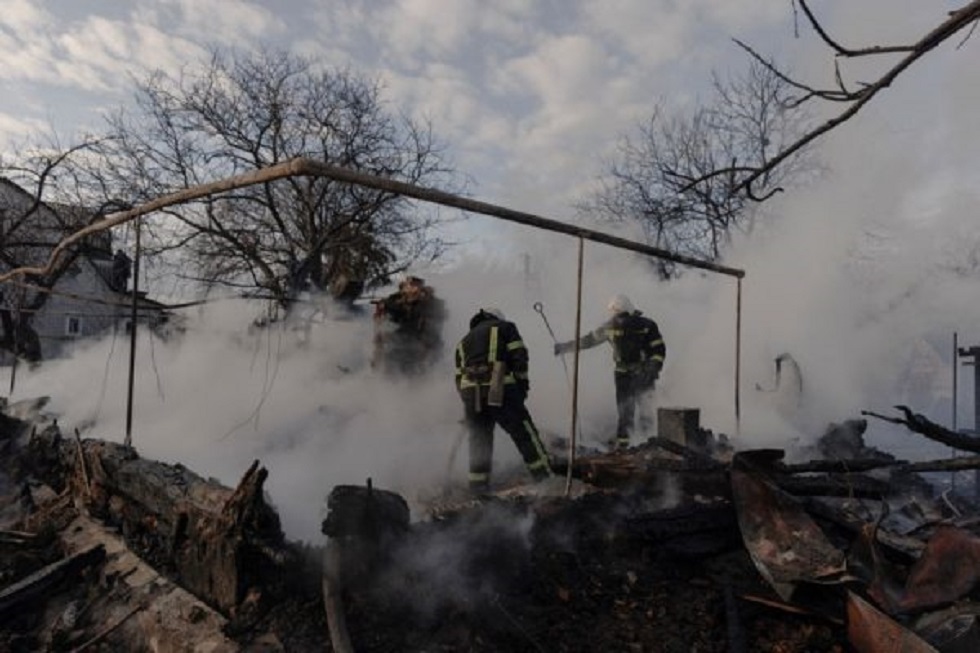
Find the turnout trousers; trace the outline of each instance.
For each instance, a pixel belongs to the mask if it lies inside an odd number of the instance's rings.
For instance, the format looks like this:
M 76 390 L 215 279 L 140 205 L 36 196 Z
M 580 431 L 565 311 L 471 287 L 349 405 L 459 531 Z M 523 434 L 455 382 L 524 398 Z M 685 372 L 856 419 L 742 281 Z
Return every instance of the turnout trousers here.
M 639 410 L 639 428 L 641 432 L 648 433 L 654 423 L 651 409 L 646 400 L 655 388 L 656 376 L 650 373 L 615 371 L 615 389 L 618 417 L 615 445 L 616 448 L 628 448 Z
M 552 475 L 550 463 L 536 427 L 524 403 L 524 393 L 516 387 L 506 387 L 502 406 L 486 406 L 486 388 L 482 388 L 483 392 L 478 411 L 475 396 L 478 388 L 469 388 L 460 393 L 464 403 L 465 418 L 469 439 L 469 484 L 472 489 L 479 491 L 488 488 L 492 469 L 493 437 L 494 428 L 497 424 L 511 437 L 523 460 L 528 471 L 536 481 L 545 479 Z

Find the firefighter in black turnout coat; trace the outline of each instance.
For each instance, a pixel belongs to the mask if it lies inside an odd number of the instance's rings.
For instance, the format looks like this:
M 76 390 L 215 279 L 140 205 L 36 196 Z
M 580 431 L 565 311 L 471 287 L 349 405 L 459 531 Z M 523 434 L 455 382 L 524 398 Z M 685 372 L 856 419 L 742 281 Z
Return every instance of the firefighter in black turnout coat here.
M 614 375 L 618 420 L 615 442 L 616 448 L 625 448 L 629 446 L 638 407 L 641 430 L 648 430 L 652 424 L 652 419 L 645 401 L 646 396 L 653 391 L 663 365 L 666 352 L 665 344 L 657 324 L 634 309 L 632 302 L 625 295 L 615 295 L 607 305 L 611 318 L 599 327 L 579 340 L 579 347 L 584 350 L 608 341 L 612 346 L 615 369 Z M 555 344 L 554 351 L 556 356 L 574 350 L 574 341 Z
M 515 324 L 504 319 L 503 313 L 496 309 L 482 309 L 470 319 L 470 330 L 457 345 L 455 351 L 455 383 L 464 405 L 465 419 L 469 434 L 469 481 L 471 490 L 481 492 L 489 488 L 492 460 L 494 427 L 498 424 L 509 434 L 521 455 L 528 470 L 536 481 L 545 480 L 553 475 L 548 457 L 533 421 L 525 406 L 529 387 L 527 350 Z

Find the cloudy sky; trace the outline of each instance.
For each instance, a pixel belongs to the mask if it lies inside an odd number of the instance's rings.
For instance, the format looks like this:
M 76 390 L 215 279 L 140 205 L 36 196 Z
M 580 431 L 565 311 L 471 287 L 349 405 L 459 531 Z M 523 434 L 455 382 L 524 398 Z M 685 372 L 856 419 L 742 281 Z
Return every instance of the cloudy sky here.
M 99 0 L 0 0 L 0 53 L 3 57 L 0 134 L 8 143 L 28 133 L 55 131 L 64 141 L 100 125 L 99 113 L 131 101 L 130 78 L 158 68 L 172 72 L 203 57 L 207 47 L 283 47 L 334 65 L 348 65 L 383 82 L 391 105 L 418 117 L 430 117 L 460 169 L 475 180 L 474 194 L 488 200 L 564 218 L 570 204 L 599 173 L 619 137 L 647 118 L 657 102 L 674 108 L 692 102 L 704 91 L 712 71 L 724 73 L 741 69 L 747 61 L 731 40 L 735 36 L 818 84 L 832 84 L 830 61 L 804 24 L 797 39 L 791 0 L 499 0 L 491 3 L 477 0 L 136 0 L 124 3 Z M 907 42 L 923 34 L 958 3 L 903 2 L 901 13 L 887 0 L 820 3 L 821 16 L 842 42 L 852 44 Z M 946 68 L 936 63 L 923 65 L 925 80 L 940 80 Z M 917 100 L 926 106 L 932 94 L 919 87 Z M 853 64 L 851 82 L 867 69 Z M 960 93 L 977 94 L 965 83 Z
M 472 194 L 479 199 L 568 221 L 572 204 L 593 183 L 620 136 L 648 117 L 657 102 L 681 110 L 705 92 L 712 71 L 739 71 L 747 62 L 730 38 L 746 41 L 817 85 L 833 85 L 833 60 L 801 22 L 797 39 L 791 0 L 395 0 L 158 0 L 100 1 L 0 0 L 0 140 L 8 151 L 30 133 L 55 131 L 64 142 L 99 126 L 100 112 L 128 103 L 130 77 L 158 67 L 172 72 L 199 59 L 210 45 L 244 48 L 276 46 L 380 78 L 392 107 L 431 119 L 460 172 L 473 179 Z M 811 187 L 789 191 L 767 206 L 770 226 L 736 242 L 724 262 L 745 269 L 743 336 L 743 436 L 758 444 L 781 444 L 866 408 L 884 411 L 906 398 L 909 368 L 937 366 L 923 336 L 939 350 L 942 385 L 949 374 L 948 338 L 957 330 L 963 343 L 980 342 L 980 316 L 973 282 L 949 271 L 979 261 L 975 244 L 980 168 L 980 71 L 977 38 L 950 43 L 924 58 L 852 121 L 818 144 L 827 173 Z M 303 503 L 324 494 L 316 479 L 357 482 L 368 476 L 403 490 L 412 478 L 441 479 L 460 414 L 446 377 L 412 388 L 387 386 L 369 375 L 337 375 L 337 369 L 356 369 L 364 346 L 364 325 L 322 322 L 312 336 L 322 359 L 296 349 L 288 332 L 251 341 L 241 333 L 242 309 L 223 308 L 192 316 L 197 348 L 178 351 L 162 344 L 142 350 L 137 406 L 138 444 L 147 454 L 194 463 L 203 472 L 233 483 L 254 456 L 272 466 L 270 483 L 293 531 L 312 537 L 318 526 Z M 623 290 L 660 322 L 668 343 L 668 363 L 657 403 L 702 407 L 702 424 L 732 434 L 734 283 L 693 274 L 674 284 L 657 284 L 637 261 L 595 245 L 586 251 L 585 328 L 603 319 L 604 298 Z M 446 276 L 430 275 L 450 306 L 446 345 L 455 341 L 474 308 L 494 302 L 518 322 L 532 353 L 532 411 L 546 432 L 567 432 L 568 381 L 550 352 L 551 338 L 531 305 L 543 299 L 559 337 L 571 337 L 574 314 L 575 241 L 508 226 L 501 249 Z M 60 414 L 82 422 L 96 417 L 120 438 L 126 361 L 121 343 L 108 340 L 19 381 L 19 395 L 53 394 Z M 921 37 L 961 3 L 912 0 L 835 0 L 814 4 L 833 34 L 847 46 L 903 44 Z M 584 362 L 582 431 L 597 442 L 613 417 L 607 353 L 591 352 Z M 791 350 L 803 368 L 809 402 L 803 415 L 789 416 L 753 385 L 771 383 L 773 357 Z M 872 80 L 893 58 L 874 62 L 842 62 L 844 78 L 855 84 Z M 941 418 L 949 400 L 948 383 L 928 391 Z M 508 254 L 529 253 L 534 275 L 519 275 Z M 880 431 L 900 456 L 912 440 Z M 498 438 L 498 455 L 515 459 L 507 438 Z M 476 233 L 486 237 L 489 218 L 473 218 Z

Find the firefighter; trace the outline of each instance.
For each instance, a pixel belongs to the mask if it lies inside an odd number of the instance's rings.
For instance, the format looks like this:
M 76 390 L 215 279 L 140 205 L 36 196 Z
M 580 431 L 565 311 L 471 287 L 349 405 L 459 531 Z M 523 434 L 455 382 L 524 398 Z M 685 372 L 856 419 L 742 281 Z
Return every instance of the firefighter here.
M 425 373 L 442 353 L 442 327 L 445 317 L 444 302 L 436 296 L 432 287 L 416 276 L 407 276 L 399 284 L 398 291 L 374 303 L 375 335 L 375 351 L 371 366 L 380 368 L 387 374 L 417 375 Z
M 615 390 L 618 418 L 614 447 L 623 449 L 629 446 L 638 406 L 641 430 L 648 431 L 653 422 L 645 399 L 653 391 L 663 365 L 666 352 L 664 341 L 656 322 L 642 315 L 625 295 L 618 294 L 612 297 L 607 306 L 610 318 L 596 329 L 579 339 L 579 348 L 588 349 L 604 342 L 609 342 L 613 353 Z M 575 340 L 554 345 L 554 352 L 557 357 L 575 348 Z
M 498 309 L 486 308 L 478 311 L 470 320 L 470 329 L 455 348 L 455 383 L 464 405 L 464 415 L 469 435 L 469 484 L 472 492 L 479 494 L 488 490 L 491 472 L 494 428 L 497 424 L 509 434 L 521 455 L 528 470 L 535 481 L 543 481 L 553 476 L 550 461 L 525 403 L 529 391 L 528 353 L 516 325 L 506 320 Z

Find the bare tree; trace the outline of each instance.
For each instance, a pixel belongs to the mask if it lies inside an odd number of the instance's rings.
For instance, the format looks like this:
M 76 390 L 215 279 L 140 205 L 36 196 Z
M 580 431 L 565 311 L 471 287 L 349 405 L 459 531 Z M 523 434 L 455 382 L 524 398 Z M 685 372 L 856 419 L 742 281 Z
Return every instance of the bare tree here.
M 597 192 L 578 209 L 613 220 L 635 220 L 641 225 L 650 241 L 660 248 L 703 259 L 716 261 L 734 229 L 750 229 L 753 215 L 747 194 L 738 191 L 735 178 L 709 174 L 738 160 L 760 165 L 803 131 L 807 115 L 789 106 L 791 86 L 769 66 L 754 60 L 744 74 L 727 78 L 714 75 L 711 100 L 686 114 L 670 113 L 658 106 L 649 121 L 621 140 L 617 156 L 610 164 Z M 759 180 L 762 192 L 775 193 L 778 185 L 812 167 L 802 151 L 789 164 Z M 658 262 L 658 272 L 665 278 L 674 273 L 674 265 L 667 261 Z
M 764 159 L 755 161 L 743 159 L 733 160 L 693 178 L 683 189 L 687 193 L 721 178 L 727 180 L 734 192 L 740 193 L 753 200 L 765 199 L 772 194 L 759 191 L 778 169 L 790 163 L 796 155 L 815 140 L 851 119 L 883 90 L 887 88 L 906 70 L 936 48 L 965 30 L 969 30 L 963 40 L 972 35 L 980 19 L 980 0 L 972 0 L 958 10 L 949 12 L 946 19 L 928 31 L 915 43 L 889 46 L 876 45 L 853 47 L 845 47 L 832 37 L 820 22 L 806 0 L 792 0 L 794 11 L 798 6 L 809 24 L 835 56 L 836 86 L 831 88 L 820 88 L 800 81 L 778 68 L 748 45 L 740 41 L 736 41 L 752 58 L 795 90 L 794 107 L 818 101 L 840 104 L 845 107 L 840 113 L 782 146 L 771 150 Z M 876 58 L 891 57 L 898 59 L 873 82 L 848 85 L 839 66 L 841 60 L 861 58 Z
M 215 51 L 207 62 L 176 77 L 158 71 L 138 83 L 137 113 L 118 112 L 109 119 L 114 138 L 102 152 L 102 165 L 90 175 L 102 192 L 135 205 L 181 189 L 273 165 L 297 157 L 306 157 L 412 183 L 450 186 L 455 179 L 430 128 L 387 109 L 378 84 L 345 69 L 326 69 L 309 60 L 281 52 L 253 54 Z M 244 188 L 165 210 L 164 219 L 149 223 L 148 253 L 179 247 L 188 266 L 183 274 L 209 286 L 222 285 L 252 296 L 270 297 L 287 308 L 300 289 L 330 290 L 349 297 L 419 260 L 440 256 L 445 245 L 430 230 L 440 217 L 417 210 L 402 196 L 319 178 L 292 177 Z
M 44 146 L 26 145 L 0 163 L 0 272 L 47 262 L 54 247 L 64 238 L 102 217 L 104 207 L 83 207 L 69 171 L 102 143 L 96 138 L 84 138 L 74 145 L 63 147 L 54 136 Z M 0 288 L 0 349 L 31 361 L 38 361 L 41 357 L 40 339 L 32 323 L 35 316 L 48 302 L 51 290 L 63 276 L 72 272 L 80 259 L 110 252 L 110 232 L 90 235 L 69 247 L 46 273 L 9 281 Z

